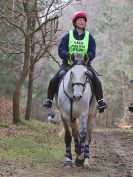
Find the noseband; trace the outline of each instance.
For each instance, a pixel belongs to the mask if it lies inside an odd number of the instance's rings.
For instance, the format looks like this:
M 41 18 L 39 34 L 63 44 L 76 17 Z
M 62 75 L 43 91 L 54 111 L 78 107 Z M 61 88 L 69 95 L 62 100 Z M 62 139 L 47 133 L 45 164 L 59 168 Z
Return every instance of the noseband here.
M 86 79 L 84 83 L 77 82 L 73 83 L 72 84 L 72 88 L 76 85 L 80 86 L 80 84 L 83 88 L 82 95 L 85 89 L 86 85 L 86 84 L 88 81 L 87 77 L 86 75 Z
M 76 85 L 80 86 L 80 85 L 84 87 L 86 85 L 86 80 L 85 83 L 79 83 L 79 82 L 72 83 L 72 89 Z M 86 79 L 87 80 L 87 79 Z

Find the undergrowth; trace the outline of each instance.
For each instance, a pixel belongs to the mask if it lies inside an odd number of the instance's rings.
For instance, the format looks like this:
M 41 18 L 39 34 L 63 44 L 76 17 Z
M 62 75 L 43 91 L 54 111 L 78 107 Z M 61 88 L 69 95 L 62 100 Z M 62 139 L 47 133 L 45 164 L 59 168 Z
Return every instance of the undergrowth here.
M 58 137 L 58 132 L 60 131 L 61 127 L 61 126 L 54 125 L 43 122 L 37 121 L 33 120 L 35 121 L 23 121 L 18 125 L 12 125 L 10 126 L 6 124 L 6 126 L 3 125 L 1 129 L 7 130 L 7 136 L 5 133 L 4 137 L 0 138 L 0 157 L 4 160 L 19 160 L 27 162 L 36 162 L 53 161 L 58 159 L 63 158 L 64 148 L 63 143 L 62 143 L 64 140 Z

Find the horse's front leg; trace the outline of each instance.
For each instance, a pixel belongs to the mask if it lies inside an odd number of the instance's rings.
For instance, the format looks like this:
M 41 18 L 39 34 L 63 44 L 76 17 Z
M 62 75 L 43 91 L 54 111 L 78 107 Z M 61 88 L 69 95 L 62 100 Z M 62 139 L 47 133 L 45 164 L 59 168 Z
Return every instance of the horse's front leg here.
M 69 129 L 68 122 L 66 120 L 62 119 L 63 121 L 63 123 L 65 131 L 65 138 L 66 152 L 66 157 L 65 161 L 64 166 L 68 167 L 72 167 L 72 158 L 71 149 L 71 145 L 72 137 Z
M 86 139 L 84 151 L 84 162 L 83 166 L 86 168 L 90 168 L 89 157 L 89 147 L 88 136 Z
M 85 142 L 87 134 L 87 114 L 83 114 L 81 117 L 80 124 L 79 139 L 80 137 L 80 146 L 79 150 L 78 155 L 75 161 L 76 165 L 80 166 L 83 165 L 85 159 L 84 154 L 85 146 Z
M 78 155 L 80 146 L 79 145 L 79 122 L 77 118 L 72 124 L 71 122 L 72 134 L 72 135 L 74 139 L 75 150 L 76 158 L 77 156 Z

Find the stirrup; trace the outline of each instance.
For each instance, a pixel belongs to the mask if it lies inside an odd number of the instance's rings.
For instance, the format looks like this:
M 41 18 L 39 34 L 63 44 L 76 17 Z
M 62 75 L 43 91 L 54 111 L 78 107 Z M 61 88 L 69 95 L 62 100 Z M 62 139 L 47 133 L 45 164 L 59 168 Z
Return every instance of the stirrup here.
M 53 104 L 53 101 L 49 99 L 46 99 L 43 104 L 43 106 L 47 109 L 51 109 Z M 52 104 L 50 105 L 46 105 L 47 101 L 49 103 L 47 104 Z
M 107 107 L 107 103 L 103 100 L 105 99 L 100 99 L 102 100 L 98 100 L 98 105 L 99 113 L 101 113 L 105 111 L 103 110 Z M 101 105 L 100 107 L 99 102 L 100 102 L 104 105 Z M 103 103 L 104 103 L 105 104 L 103 104 Z

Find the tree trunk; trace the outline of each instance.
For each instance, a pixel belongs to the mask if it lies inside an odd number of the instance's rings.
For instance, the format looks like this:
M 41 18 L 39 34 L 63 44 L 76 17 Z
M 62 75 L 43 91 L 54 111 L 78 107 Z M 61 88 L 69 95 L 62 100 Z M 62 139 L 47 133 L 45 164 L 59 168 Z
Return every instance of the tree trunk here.
M 128 88 L 127 81 L 128 83 L 128 78 L 123 70 L 121 74 L 122 87 L 123 101 L 123 109 L 124 113 L 123 118 L 125 121 L 126 122 L 128 123 L 128 113 L 129 115 L 128 108 Z
M 35 17 L 33 18 L 32 14 L 30 12 L 29 6 L 29 2 L 27 1 L 23 1 L 23 6 L 26 13 L 27 21 L 25 37 L 25 46 L 24 61 L 23 70 L 20 76 L 20 79 L 18 81 L 15 93 L 14 92 L 13 105 L 13 122 L 16 123 L 20 120 L 20 114 L 19 110 L 20 96 L 21 88 L 24 82 L 29 71 L 30 55 L 32 51 L 31 50 L 31 40 L 33 36 L 31 36 L 31 30 L 34 26 L 36 24 L 32 24 L 32 18 L 35 19 Z M 34 6 L 36 4 L 35 2 Z M 29 97 L 31 97 L 30 95 Z M 36 0 L 35 1 L 36 3 Z
M 19 108 L 20 110 L 19 106 L 20 100 L 20 96 L 21 88 L 23 84 L 28 72 L 28 68 L 26 68 L 23 72 L 23 73 L 17 83 L 16 89 L 13 96 L 13 123 L 18 123 L 20 120 L 20 111 Z
M 29 66 L 30 54 L 30 39 L 28 34 L 26 37 L 25 35 L 25 48 L 24 63 L 22 73 L 21 72 L 20 77 L 18 81 L 17 82 L 16 88 L 14 93 L 13 100 L 13 123 L 18 123 L 20 120 L 20 109 L 19 111 L 20 107 L 19 109 L 20 100 L 20 96 L 21 88 L 24 82 L 29 70 Z
M 26 120 L 30 120 L 31 118 L 32 105 L 32 101 L 33 85 L 34 69 L 35 64 L 34 61 L 35 44 L 34 38 L 34 35 L 35 34 L 31 35 L 31 49 L 30 64 L 29 78 L 28 87 L 28 94 L 27 103 L 25 117 Z M 34 31 L 35 29 L 36 20 L 36 16 L 35 14 L 37 5 L 36 0 L 34 2 L 34 4 L 32 9 L 33 9 L 30 19 L 30 27 L 31 31 Z
M 19 107 L 20 93 L 20 89 L 17 88 L 16 89 L 13 96 L 13 123 L 18 123 L 20 120 L 20 116 Z M 18 87 L 20 88 L 20 86 Z
M 28 87 L 28 92 L 27 105 L 26 109 L 25 118 L 26 120 L 30 120 L 31 118 L 32 104 L 32 99 L 33 85 L 33 79 L 34 73 L 33 75 L 34 71 L 34 65 L 31 65 L 30 68 L 29 78 Z

